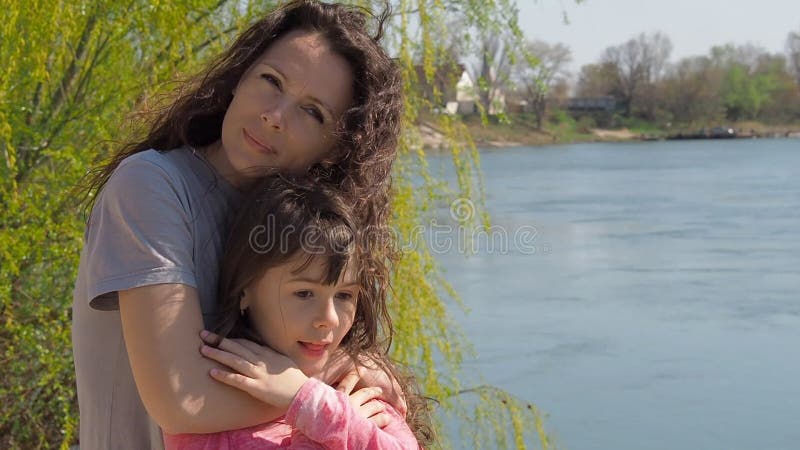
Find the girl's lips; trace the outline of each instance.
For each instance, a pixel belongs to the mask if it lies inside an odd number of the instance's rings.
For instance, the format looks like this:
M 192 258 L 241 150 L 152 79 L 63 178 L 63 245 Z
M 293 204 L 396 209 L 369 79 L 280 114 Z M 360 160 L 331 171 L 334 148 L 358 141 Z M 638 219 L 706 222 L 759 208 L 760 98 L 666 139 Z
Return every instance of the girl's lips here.
M 329 345 L 328 343 L 314 343 L 299 341 L 300 346 L 307 355 L 317 357 L 322 356 L 325 352 Z
M 243 133 L 247 141 L 252 145 L 260 150 L 265 153 L 276 155 L 276 151 L 272 148 L 264 144 L 255 138 L 245 129 L 243 129 Z

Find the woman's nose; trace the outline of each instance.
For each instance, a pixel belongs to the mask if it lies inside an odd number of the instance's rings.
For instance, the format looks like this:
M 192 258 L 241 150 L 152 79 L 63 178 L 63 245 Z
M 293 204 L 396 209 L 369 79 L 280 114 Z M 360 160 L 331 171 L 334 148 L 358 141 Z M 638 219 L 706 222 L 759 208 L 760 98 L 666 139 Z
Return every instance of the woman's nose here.
M 287 105 L 285 100 L 279 100 L 266 107 L 265 109 L 261 114 L 262 121 L 268 126 L 277 130 L 283 130 L 285 127 L 285 114 Z

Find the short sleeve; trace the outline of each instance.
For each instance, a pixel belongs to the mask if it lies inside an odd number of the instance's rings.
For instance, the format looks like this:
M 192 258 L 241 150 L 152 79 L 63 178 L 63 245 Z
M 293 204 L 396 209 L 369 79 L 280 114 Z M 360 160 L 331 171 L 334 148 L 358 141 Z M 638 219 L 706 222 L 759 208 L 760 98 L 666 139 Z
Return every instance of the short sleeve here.
M 120 164 L 103 188 L 93 208 L 85 235 L 84 266 L 90 307 L 101 310 L 113 310 L 118 308 L 118 291 L 155 284 L 178 283 L 197 287 L 196 282 L 193 252 L 193 225 L 186 187 L 177 173 L 171 173 L 169 166 L 161 166 L 154 161 L 134 156 Z

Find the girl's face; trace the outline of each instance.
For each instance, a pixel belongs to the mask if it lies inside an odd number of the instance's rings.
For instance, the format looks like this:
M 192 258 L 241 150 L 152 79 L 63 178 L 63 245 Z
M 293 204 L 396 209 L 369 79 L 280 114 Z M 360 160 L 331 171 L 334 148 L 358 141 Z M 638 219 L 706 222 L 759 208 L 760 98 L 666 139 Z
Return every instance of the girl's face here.
M 210 160 L 223 175 L 237 187 L 247 186 L 248 181 L 264 174 L 264 168 L 271 168 L 300 172 L 328 157 L 336 141 L 334 134 L 339 119 L 352 101 L 353 73 L 347 61 L 332 51 L 324 38 L 313 32 L 296 30 L 275 41 L 243 75 L 235 89 L 233 99 L 223 119 L 221 144 L 211 151 Z
M 268 270 L 245 289 L 240 307 L 247 309 L 249 323 L 260 335 L 266 345 L 292 359 L 307 376 L 312 376 L 320 372 L 352 326 L 355 317 L 359 287 L 351 263 L 340 279 L 333 285 L 325 285 L 320 282 L 325 274 L 324 258 L 313 258 L 304 270 L 295 272 L 305 262 L 306 254 L 302 254 L 277 267 Z

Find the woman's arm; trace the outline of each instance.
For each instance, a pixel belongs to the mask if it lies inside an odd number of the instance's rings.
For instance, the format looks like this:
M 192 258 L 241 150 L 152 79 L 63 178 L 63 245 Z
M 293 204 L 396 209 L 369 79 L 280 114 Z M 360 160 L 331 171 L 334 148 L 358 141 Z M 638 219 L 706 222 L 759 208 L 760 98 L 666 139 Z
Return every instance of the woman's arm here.
M 204 181 L 197 185 L 187 182 L 197 175 L 189 164 L 182 161 L 179 149 L 164 154 L 152 151 L 138 153 L 122 162 L 98 195 L 87 226 L 81 264 L 84 287 L 81 297 L 75 299 L 81 306 L 110 311 L 119 309 L 123 329 L 112 331 L 122 333 L 139 395 L 147 411 L 163 429 L 169 432 L 211 432 L 239 428 L 270 420 L 282 415 L 283 411 L 255 401 L 238 391 L 220 385 L 208 377 L 208 371 L 214 364 L 199 355 L 200 340 L 197 333 L 203 328 L 200 294 L 193 286 L 201 286 L 202 294 L 212 296 L 216 290 L 198 267 L 205 263 L 216 269 L 217 261 L 204 262 L 216 254 L 196 253 L 197 243 L 210 247 L 212 236 L 225 230 L 214 230 L 216 218 L 209 211 L 227 208 L 221 199 L 213 200 Z M 194 200 L 193 192 L 198 189 L 209 195 L 209 210 Z M 112 391 L 104 386 L 101 394 L 112 409 L 117 404 Z M 109 364 L 110 355 L 97 355 L 98 364 Z M 122 398 L 119 404 L 126 405 L 136 398 Z M 131 386 L 122 386 L 123 397 Z M 108 339 L 107 334 L 96 337 Z M 91 320 L 100 320 L 101 314 Z M 118 370 L 109 368 L 116 375 Z
M 182 284 L 161 284 L 119 291 L 119 304 L 125 342 L 138 391 L 149 414 L 167 433 L 207 433 L 242 428 L 274 420 L 285 412 L 285 408 L 278 408 L 257 400 L 243 392 L 214 381 L 208 374 L 210 369 L 220 366 L 202 356 L 198 351 L 202 343 L 198 334 L 203 328 L 202 316 L 196 289 Z

